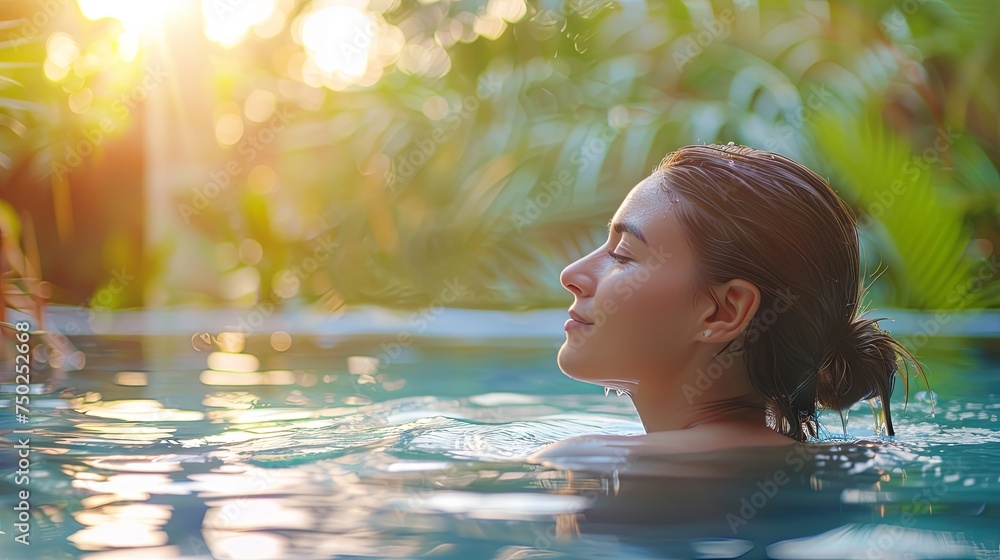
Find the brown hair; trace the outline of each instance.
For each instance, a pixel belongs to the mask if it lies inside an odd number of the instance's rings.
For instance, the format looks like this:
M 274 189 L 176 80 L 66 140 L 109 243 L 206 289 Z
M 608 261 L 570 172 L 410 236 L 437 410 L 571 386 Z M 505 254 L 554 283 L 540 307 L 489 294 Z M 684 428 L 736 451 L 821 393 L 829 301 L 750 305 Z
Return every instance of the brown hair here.
M 694 293 L 702 289 L 718 302 L 707 286 L 740 277 L 757 285 L 762 301 L 747 329 L 743 356 L 750 382 L 764 400 L 772 429 L 801 441 L 817 436 L 816 416 L 825 408 L 842 411 L 863 399 L 879 398 L 888 435 L 894 435 L 889 404 L 899 360 L 905 357 L 914 363 L 926 382 L 925 372 L 910 352 L 877 324 L 880 319 L 859 319 L 859 306 L 866 289 L 861 285 L 859 243 L 855 215 L 822 177 L 804 166 L 781 155 L 732 144 L 683 147 L 667 155 L 653 173 L 662 177 L 661 187 L 675 200 L 676 216 L 696 256 L 698 280 Z M 908 394 L 907 376 L 902 374 L 904 389 Z

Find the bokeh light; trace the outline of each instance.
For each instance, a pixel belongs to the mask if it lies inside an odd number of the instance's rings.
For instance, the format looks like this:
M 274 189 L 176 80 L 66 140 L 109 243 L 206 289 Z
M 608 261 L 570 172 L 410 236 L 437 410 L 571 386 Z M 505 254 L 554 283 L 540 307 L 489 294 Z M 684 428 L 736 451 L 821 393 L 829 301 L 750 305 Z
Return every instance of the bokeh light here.
M 251 169 L 247 177 L 247 186 L 250 191 L 260 194 L 267 194 L 276 188 L 278 182 L 276 173 L 272 168 L 266 165 L 258 165 Z
M 255 240 L 247 238 L 241 241 L 239 248 L 240 261 L 251 266 L 259 264 L 263 256 L 263 248 L 261 244 Z
M 305 56 L 291 56 L 288 62 L 290 75 L 312 86 L 341 90 L 353 85 L 371 86 L 381 78 L 385 67 L 397 59 L 405 43 L 402 31 L 398 27 L 383 22 L 379 13 L 367 10 L 365 2 L 343 0 L 313 3 L 314 8 L 296 19 L 292 27 L 292 36 L 305 49 Z
M 277 351 L 282 352 L 287 351 L 291 346 L 292 342 L 292 338 L 287 332 L 281 331 L 277 331 L 271 334 L 270 340 L 272 347 Z
M 45 74 L 51 81 L 60 81 L 67 75 L 80 53 L 80 47 L 67 33 L 57 32 L 51 35 L 46 43 L 47 57 L 44 63 Z
M 219 144 L 227 146 L 234 145 L 242 138 L 245 129 L 243 121 L 238 114 L 227 113 L 222 115 L 217 119 L 215 129 L 216 138 Z
M 276 96 L 272 92 L 261 89 L 254 89 L 247 98 L 244 104 L 244 113 L 247 119 L 253 122 L 261 123 L 269 119 L 275 111 L 277 100 Z
M 227 47 L 232 47 L 241 42 L 253 26 L 269 21 L 277 7 L 277 2 L 273 0 L 241 0 L 237 2 L 218 0 L 202 0 L 202 15 L 204 26 L 204 34 L 208 39 Z
M 93 91 L 89 88 L 83 88 L 69 95 L 68 103 L 71 110 L 75 113 L 86 113 L 90 109 L 93 98 Z
M 251 266 L 243 266 L 227 273 L 221 276 L 219 280 L 219 291 L 222 296 L 230 300 L 239 300 L 246 297 L 253 297 L 256 293 L 260 286 L 260 272 L 255 268 Z
M 302 40 L 310 56 L 318 68 L 327 72 L 335 72 L 348 76 L 356 77 L 363 74 L 368 65 L 368 58 L 377 30 L 374 18 L 364 10 L 346 5 L 334 5 L 316 10 L 307 15 L 302 27 Z

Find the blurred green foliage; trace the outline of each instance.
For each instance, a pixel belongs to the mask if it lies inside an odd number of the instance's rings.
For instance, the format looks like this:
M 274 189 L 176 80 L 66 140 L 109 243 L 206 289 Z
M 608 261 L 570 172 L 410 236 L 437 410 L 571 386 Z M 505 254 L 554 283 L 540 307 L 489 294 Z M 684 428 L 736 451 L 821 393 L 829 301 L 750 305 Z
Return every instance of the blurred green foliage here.
M 788 155 L 821 173 L 858 213 L 872 305 L 935 309 L 999 306 L 994 250 L 1000 243 L 1000 110 L 997 20 L 1000 6 L 995 0 L 815 0 L 535 1 L 494 39 L 478 35 L 475 24 L 497 1 L 396 2 L 378 9 L 379 20 L 400 29 L 408 43 L 440 45 L 447 55 L 447 73 L 423 73 L 390 65 L 376 84 L 333 90 L 303 84 L 287 64 L 302 48 L 292 39 L 295 18 L 310 9 L 310 1 L 289 2 L 285 28 L 271 38 L 252 37 L 234 47 L 212 46 L 215 101 L 243 104 L 255 89 L 271 90 L 289 122 L 253 158 L 273 171 L 272 188 L 252 188 L 260 176 L 240 175 L 198 212 L 186 212 L 190 190 L 176 196 L 177 223 L 196 229 L 205 255 L 239 251 L 248 239 L 263 252 L 251 265 L 227 258 L 191 274 L 232 275 L 249 266 L 259 279 L 254 299 L 269 301 L 300 299 L 336 307 L 342 302 L 414 307 L 435 303 L 482 308 L 522 309 L 568 305 L 570 298 L 557 281 L 562 267 L 603 242 L 606 223 L 628 190 L 645 177 L 667 152 L 688 144 L 731 141 Z M 187 292 L 167 286 L 166 302 L 184 303 Z M 79 125 L 81 117 L 49 122 L 55 128 Z M 222 288 L 209 299 L 226 300 Z
M 23 159 L 24 141 L 28 128 L 44 112 L 45 106 L 31 100 L 29 92 L 23 83 L 13 76 L 19 71 L 37 65 L 20 60 L 15 54 L 28 40 L 20 36 L 9 36 L 11 31 L 20 27 L 24 21 L 0 18 L 0 33 L 6 34 L 0 42 L 0 170 L 12 170 L 15 161 Z M 0 293 L 0 308 L 0 319 L 6 320 L 6 307 L 18 309 L 22 307 L 16 295 L 31 291 L 25 284 L 25 277 L 31 275 L 22 248 L 21 224 L 16 211 L 10 204 L 0 198 Z

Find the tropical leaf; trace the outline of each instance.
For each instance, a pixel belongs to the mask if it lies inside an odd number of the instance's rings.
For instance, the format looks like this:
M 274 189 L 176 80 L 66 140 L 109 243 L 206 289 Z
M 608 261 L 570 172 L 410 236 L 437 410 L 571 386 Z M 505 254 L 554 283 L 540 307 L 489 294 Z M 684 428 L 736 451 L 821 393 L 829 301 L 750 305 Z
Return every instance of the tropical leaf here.
M 886 278 L 893 283 L 894 293 L 888 304 L 919 309 L 950 309 L 968 306 L 965 288 L 977 263 L 968 253 L 972 235 L 961 208 L 944 203 L 937 190 L 955 187 L 932 184 L 932 175 L 946 181 L 946 176 L 931 174 L 931 164 L 909 148 L 893 131 L 887 129 L 877 116 L 842 113 L 816 117 L 812 124 L 819 150 L 834 176 L 834 182 L 848 190 L 861 208 L 860 224 L 867 234 L 874 236 L 887 264 Z

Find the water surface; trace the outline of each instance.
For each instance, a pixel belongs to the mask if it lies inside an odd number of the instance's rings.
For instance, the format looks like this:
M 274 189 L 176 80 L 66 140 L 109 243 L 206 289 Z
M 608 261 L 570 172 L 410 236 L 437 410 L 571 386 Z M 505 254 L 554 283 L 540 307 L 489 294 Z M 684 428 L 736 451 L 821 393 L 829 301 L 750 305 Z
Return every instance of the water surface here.
M 28 425 L 18 425 L 11 413 L 0 420 L 4 449 L 0 459 L 0 557 L 61 559 L 216 558 L 1000 558 L 1000 381 L 990 339 L 961 340 L 961 363 L 933 371 L 937 402 L 914 384 L 906 411 L 902 411 L 900 383 L 893 409 L 896 438 L 875 437 L 868 405 L 858 405 L 847 417 L 848 438 L 837 415 L 823 415 L 826 441 L 789 450 L 741 450 L 699 455 L 636 458 L 590 457 L 566 469 L 530 463 L 526 457 L 548 443 L 580 434 L 640 434 L 643 430 L 628 398 L 565 378 L 555 366 L 556 345 L 530 340 L 475 346 L 460 342 L 419 342 L 390 350 L 375 338 L 296 337 L 286 352 L 268 336 L 226 339 L 198 352 L 188 337 L 162 336 L 75 338 L 86 357 L 86 369 L 61 377 L 37 371 Z M 30 490 L 30 546 L 14 543 L 17 491 Z M 17 478 L 16 429 L 30 429 L 30 483 Z M 10 411 L 13 385 L 3 385 L 0 406 Z

